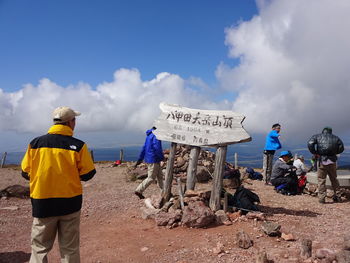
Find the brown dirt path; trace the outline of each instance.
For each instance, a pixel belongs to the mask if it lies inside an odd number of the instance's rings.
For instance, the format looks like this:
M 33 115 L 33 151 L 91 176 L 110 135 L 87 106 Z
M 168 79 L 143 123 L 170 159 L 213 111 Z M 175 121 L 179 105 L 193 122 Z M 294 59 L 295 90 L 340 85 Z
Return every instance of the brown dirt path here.
M 110 163 L 98 163 L 97 168 L 97 175 L 91 181 L 84 183 L 84 201 L 81 222 L 81 258 L 83 263 L 129 262 L 253 262 L 259 250 L 266 250 L 270 259 L 274 259 L 277 263 L 290 262 L 298 262 L 299 245 L 302 238 L 312 238 L 315 249 L 324 247 L 334 250 L 340 249 L 344 235 L 350 233 L 349 221 L 350 213 L 350 203 L 330 204 L 322 205 L 318 203 L 316 198 L 306 195 L 296 196 L 285 196 L 275 193 L 270 186 L 266 186 L 261 182 L 254 181 L 246 186 L 258 194 L 261 199 L 263 211 L 269 214 L 269 219 L 282 224 L 282 232 L 293 234 L 297 240 L 292 242 L 287 242 L 275 237 L 267 237 L 260 230 L 260 222 L 244 219 L 229 226 L 220 226 L 203 229 L 190 229 L 181 227 L 170 229 L 156 226 L 153 220 L 143 220 L 140 215 L 140 208 L 144 203 L 132 194 L 138 183 L 126 181 L 125 167 L 110 167 Z M 0 200 L 0 262 L 28 262 L 30 255 L 30 232 L 32 219 L 30 200 L 10 198 Z M 0 189 L 15 184 L 27 185 L 26 181 L 21 178 L 19 170 L 11 168 L 2 168 L 0 172 Z M 254 242 L 254 246 L 246 250 L 238 248 L 235 244 L 235 235 L 240 230 L 246 231 Z M 59 262 L 59 255 L 57 241 L 49 256 L 50 262 Z M 217 255 L 212 251 L 220 242 L 224 247 L 225 253 Z M 152 185 L 146 191 L 144 195 L 149 196 L 157 191 L 156 185 Z M 198 185 L 199 188 L 205 188 L 209 185 Z M 18 208 L 11 211 L 11 207 Z

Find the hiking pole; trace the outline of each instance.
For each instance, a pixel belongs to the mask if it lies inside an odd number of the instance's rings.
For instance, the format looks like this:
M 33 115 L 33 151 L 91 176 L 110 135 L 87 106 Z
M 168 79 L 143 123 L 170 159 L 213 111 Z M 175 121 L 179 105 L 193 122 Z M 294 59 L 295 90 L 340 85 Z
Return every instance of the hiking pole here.
M 262 213 L 259 211 L 251 210 L 237 207 L 233 206 L 230 207 L 234 208 L 238 210 L 241 210 L 254 213 Z

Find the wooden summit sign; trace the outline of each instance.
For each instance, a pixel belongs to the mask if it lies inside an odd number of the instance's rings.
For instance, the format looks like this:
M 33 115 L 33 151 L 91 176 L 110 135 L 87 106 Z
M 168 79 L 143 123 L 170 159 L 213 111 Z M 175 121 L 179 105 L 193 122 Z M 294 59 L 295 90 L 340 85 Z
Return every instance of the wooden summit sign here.
M 176 105 L 161 103 L 159 106 L 162 112 L 153 125 L 158 128 L 153 132 L 159 140 L 195 146 L 208 146 L 225 145 L 251 141 L 251 137 L 243 128 L 242 123 L 245 118 L 243 115 L 230 111 L 219 111 L 192 109 Z
M 177 143 L 191 145 L 191 150 L 187 172 L 186 189 L 190 190 L 194 190 L 198 158 L 200 151 L 200 146 L 214 146 L 217 148 L 215 158 L 215 168 L 213 178 L 213 183 L 209 205 L 212 210 L 217 212 L 221 207 L 222 180 L 227 150 L 227 145 L 231 144 L 251 141 L 251 137 L 243 128 L 242 123 L 245 117 L 240 114 L 229 111 L 216 111 L 192 109 L 170 104 L 161 103 L 160 108 L 162 112 L 154 124 L 157 129 L 153 132 L 159 140 L 168 141 L 172 142 L 167 163 L 164 186 L 162 193 L 162 205 L 170 199 L 173 177 L 173 169 Z M 181 180 L 179 183 L 179 195 L 182 195 Z

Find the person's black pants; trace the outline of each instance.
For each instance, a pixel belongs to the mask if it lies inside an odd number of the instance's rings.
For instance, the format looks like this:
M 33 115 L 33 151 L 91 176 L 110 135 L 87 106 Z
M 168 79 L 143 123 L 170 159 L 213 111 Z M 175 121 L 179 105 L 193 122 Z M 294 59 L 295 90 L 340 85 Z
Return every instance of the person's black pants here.
M 295 194 L 297 193 L 297 182 L 298 184 L 297 178 L 296 176 L 288 175 L 284 177 L 274 178 L 276 179 L 271 180 L 272 185 L 276 187 L 277 187 L 283 184 L 286 184 L 286 186 L 284 189 L 289 192 Z

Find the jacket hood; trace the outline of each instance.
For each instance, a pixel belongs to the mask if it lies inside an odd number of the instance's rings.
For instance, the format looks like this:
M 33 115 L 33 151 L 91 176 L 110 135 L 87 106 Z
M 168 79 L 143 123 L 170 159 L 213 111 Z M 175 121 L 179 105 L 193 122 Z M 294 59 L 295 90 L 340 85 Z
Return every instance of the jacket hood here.
M 322 132 L 324 134 L 332 134 L 332 128 L 330 127 L 325 127 Z

